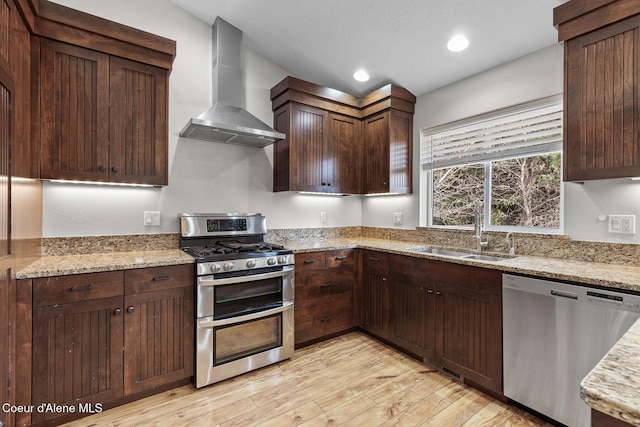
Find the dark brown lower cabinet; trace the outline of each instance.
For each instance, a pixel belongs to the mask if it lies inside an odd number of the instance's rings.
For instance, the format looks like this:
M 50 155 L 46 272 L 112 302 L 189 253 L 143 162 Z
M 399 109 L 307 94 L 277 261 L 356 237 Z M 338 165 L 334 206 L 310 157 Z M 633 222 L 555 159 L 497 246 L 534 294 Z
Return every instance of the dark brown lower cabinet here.
M 295 346 L 301 346 L 323 337 L 350 329 L 354 326 L 353 305 L 353 291 L 355 279 L 355 249 L 346 249 L 296 254 L 295 325 Z
M 53 404 L 75 408 L 77 418 L 84 415 L 97 404 L 108 405 L 123 398 L 170 386 L 191 377 L 193 372 L 194 336 L 194 306 L 193 265 L 173 266 L 33 279 L 33 304 L 32 405 Z M 32 412 L 32 422 L 57 422 L 56 418 L 70 414 L 44 410 Z
M 370 251 L 363 251 L 363 281 L 361 285 L 361 327 L 374 335 L 389 341 L 412 354 L 420 356 L 426 362 L 498 394 L 502 394 L 502 360 L 501 273 L 495 270 L 399 255 L 392 255 Z
M 408 276 L 409 277 L 392 277 L 389 284 L 389 340 L 409 351 L 423 357 L 425 361 L 435 363 L 435 295 L 435 284 L 427 280 Z
M 499 294 L 444 284 L 438 284 L 436 301 L 438 314 L 436 328 L 440 334 L 436 343 L 440 366 L 492 391 L 502 393 L 502 337 L 501 298 Z
M 0 402 L 4 403 L 15 404 L 15 348 L 14 344 L 15 336 L 15 280 L 10 279 L 10 269 L 6 269 L 2 268 L 2 262 L 0 259 L 0 326 L 0 366 Z M 15 416 L 10 411 L 0 411 L 0 424 L 8 425 L 13 425 Z
M 389 334 L 389 300 L 388 277 L 382 275 L 378 272 L 365 269 L 363 275 L 363 280 L 361 292 L 362 304 L 361 302 L 362 323 L 362 327 L 372 333 L 382 338 L 387 339 Z
M 125 296 L 124 365 L 124 393 L 127 395 L 151 389 L 155 387 L 191 376 L 193 360 L 193 284 L 191 286 Z
M 122 361 L 123 327 L 122 296 L 34 308 L 33 317 L 34 326 L 33 335 L 33 405 L 50 404 L 67 405 L 76 407 L 80 403 L 103 403 L 122 396 L 123 388 Z M 38 422 L 61 415 L 52 410 L 32 412 L 32 422 Z

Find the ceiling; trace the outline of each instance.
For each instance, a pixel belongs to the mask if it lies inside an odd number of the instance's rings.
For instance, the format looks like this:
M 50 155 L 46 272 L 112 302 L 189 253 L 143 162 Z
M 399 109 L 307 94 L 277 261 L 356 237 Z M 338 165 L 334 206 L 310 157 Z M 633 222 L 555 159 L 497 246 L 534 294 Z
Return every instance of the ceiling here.
M 170 0 L 174 3 L 210 24 L 219 16 L 243 31 L 243 42 L 245 46 L 278 65 L 298 78 L 360 96 L 388 83 L 404 86 L 417 96 L 553 44 L 557 42 L 557 33 L 552 24 L 553 8 L 566 1 L 563 0 L 332 0 Z M 463 33 L 470 41 L 469 49 L 455 54 L 446 49 L 447 40 L 456 33 Z M 361 67 L 370 73 L 371 79 L 363 84 L 353 79 L 352 74 Z

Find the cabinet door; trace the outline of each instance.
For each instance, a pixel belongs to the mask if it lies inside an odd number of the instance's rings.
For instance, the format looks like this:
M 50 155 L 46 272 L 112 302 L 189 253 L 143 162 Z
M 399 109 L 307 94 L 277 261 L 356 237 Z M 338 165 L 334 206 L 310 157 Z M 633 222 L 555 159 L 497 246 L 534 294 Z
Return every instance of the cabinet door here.
M 640 176 L 640 143 L 639 114 L 637 102 L 640 96 L 640 54 L 640 15 L 567 41 L 565 45 L 565 100 L 564 143 L 565 180 L 569 181 Z
M 194 330 L 193 293 L 193 286 L 185 287 L 125 296 L 125 330 L 124 391 L 127 395 L 190 377 L 193 373 Z
M 389 285 L 389 339 L 400 346 L 413 353 L 423 357 L 425 361 L 433 363 L 435 359 L 435 330 L 436 326 L 435 313 L 435 284 L 415 283 L 424 281 L 419 278 L 410 278 L 410 280 L 400 280 L 396 278 L 391 278 Z
M 162 185 L 167 185 L 167 70 L 115 57 L 110 57 L 110 181 Z
M 361 121 L 353 118 L 336 114 L 329 114 L 329 135 L 327 142 L 324 165 L 325 169 L 323 181 L 326 185 L 325 191 L 340 193 L 356 194 L 361 193 L 362 181 L 361 164 L 361 139 L 360 135 Z
M 33 405 L 48 403 L 77 406 L 78 403 L 102 403 L 121 397 L 123 390 L 123 332 L 122 297 L 112 297 L 72 303 L 33 308 Z M 61 415 L 54 412 L 33 412 L 33 423 Z
M 41 178 L 50 178 L 101 181 L 108 181 L 109 177 L 108 169 L 109 161 L 108 147 L 109 99 L 109 59 L 107 55 L 98 52 L 48 40 L 42 38 L 41 45 L 40 89 L 41 103 L 40 119 L 41 127 Z
M 14 343 L 15 337 L 15 281 L 10 280 L 10 269 L 5 268 L 0 255 L 0 325 L 4 325 L 0 328 L 0 402 L 14 404 L 16 403 L 15 394 L 15 347 Z M 0 424 L 13 425 L 15 416 L 11 413 L 6 411 L 0 411 Z
M 363 282 L 361 291 L 361 304 L 362 326 L 363 328 L 384 339 L 388 338 L 389 308 L 389 300 L 388 281 L 387 277 L 380 275 L 377 271 L 369 269 L 365 269 L 363 276 Z
M 500 295 L 455 286 L 438 285 L 437 305 L 440 336 L 437 343 L 438 348 L 437 355 L 440 359 L 441 366 L 462 376 L 483 387 L 501 393 L 502 389 L 502 335 L 501 302 Z
M 298 191 L 311 191 L 315 192 L 326 191 L 326 181 L 324 181 L 324 166 L 323 161 L 325 153 L 325 143 L 327 128 L 327 112 L 320 109 L 299 104 L 294 104 L 292 108 L 292 128 L 290 160 L 291 164 L 289 172 L 291 176 L 291 190 Z
M 364 173 L 364 193 L 385 193 L 389 192 L 389 163 L 390 159 L 389 152 L 389 111 L 368 118 L 364 120 L 363 139 L 363 145 L 364 153 L 363 157 Z

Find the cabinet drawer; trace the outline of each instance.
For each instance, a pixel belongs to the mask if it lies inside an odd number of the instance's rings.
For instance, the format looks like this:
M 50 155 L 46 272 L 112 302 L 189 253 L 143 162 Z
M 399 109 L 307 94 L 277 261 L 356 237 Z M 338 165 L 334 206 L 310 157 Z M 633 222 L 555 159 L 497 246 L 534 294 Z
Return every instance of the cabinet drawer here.
M 296 271 L 312 270 L 325 269 L 325 252 L 321 251 L 322 252 L 314 252 L 295 254 L 295 267 Z
M 363 259 L 365 267 L 374 268 L 378 270 L 387 271 L 389 268 L 389 255 L 386 253 L 374 251 L 365 250 L 363 254 Z
M 352 300 L 350 297 L 332 301 L 327 303 L 322 303 L 300 307 L 296 306 L 295 313 L 295 342 L 300 343 L 319 338 L 331 334 L 347 330 L 353 326 L 353 319 Z
M 353 268 L 347 267 L 336 268 L 312 273 L 303 272 L 296 275 L 295 295 L 296 305 L 303 305 L 318 299 L 331 299 L 343 294 L 351 294 L 354 282 Z
M 354 265 L 355 256 L 353 249 L 344 249 L 340 250 L 334 250 L 325 252 L 326 258 L 326 268 L 332 268 L 342 266 L 350 266 Z
M 125 273 L 125 293 L 130 294 L 185 287 L 194 287 L 194 264 L 185 264 L 183 265 L 167 266 L 126 270 Z
M 114 271 L 112 272 L 104 272 L 62 276 L 34 279 L 33 284 L 33 306 L 38 307 L 111 297 L 123 295 L 124 279 L 122 271 Z

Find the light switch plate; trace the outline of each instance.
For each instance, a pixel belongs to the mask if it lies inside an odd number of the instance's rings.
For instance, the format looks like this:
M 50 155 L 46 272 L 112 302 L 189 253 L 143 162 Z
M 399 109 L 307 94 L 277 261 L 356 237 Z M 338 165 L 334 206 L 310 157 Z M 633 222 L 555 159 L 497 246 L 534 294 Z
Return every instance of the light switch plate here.
M 394 213 L 393 216 L 394 225 L 401 225 L 403 222 L 403 214 L 401 213 Z

